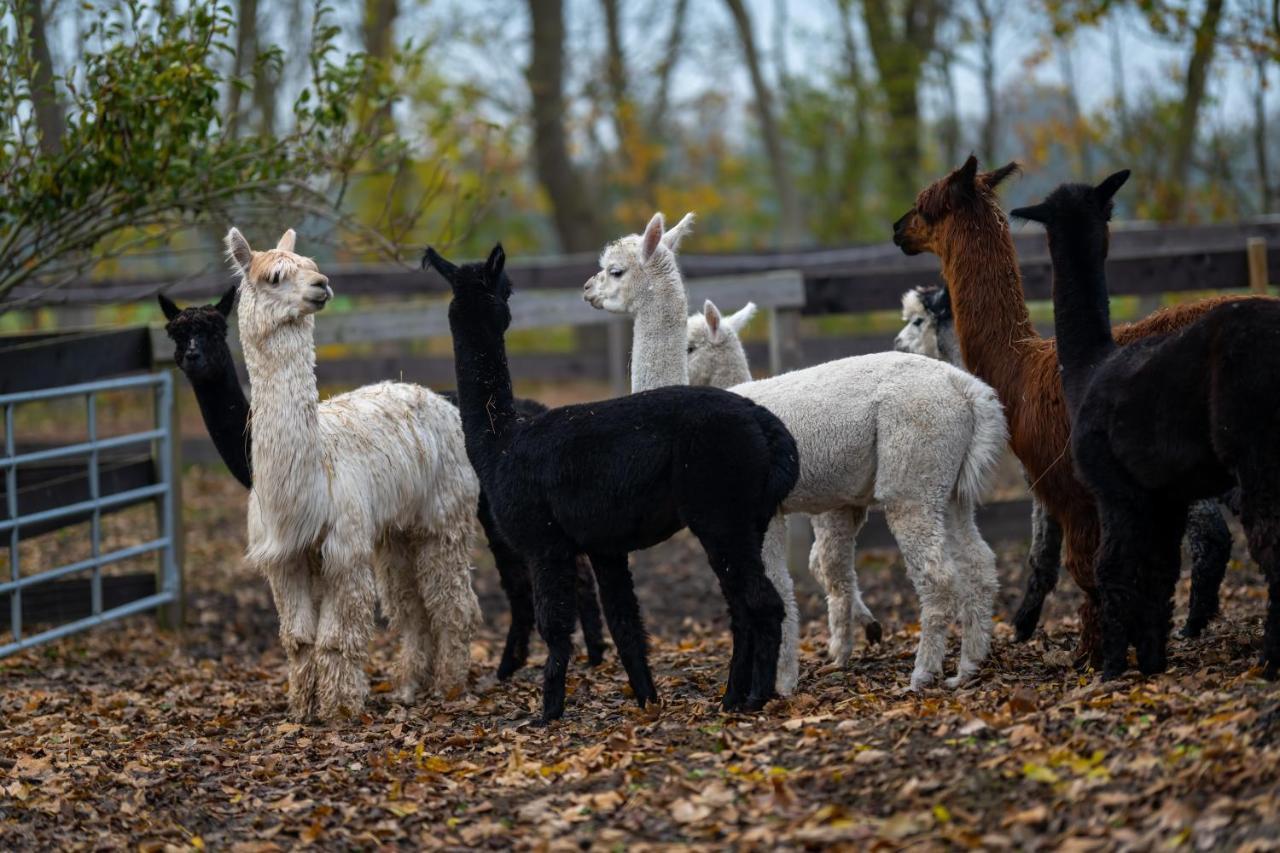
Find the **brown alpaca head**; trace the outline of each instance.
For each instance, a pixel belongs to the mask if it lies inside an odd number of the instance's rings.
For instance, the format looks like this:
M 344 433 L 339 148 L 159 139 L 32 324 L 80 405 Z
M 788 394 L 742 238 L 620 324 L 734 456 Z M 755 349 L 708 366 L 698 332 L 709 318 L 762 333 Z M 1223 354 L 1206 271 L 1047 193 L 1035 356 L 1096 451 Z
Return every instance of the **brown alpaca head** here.
M 1020 169 L 1015 161 L 989 172 L 979 172 L 977 158 L 971 155 L 963 165 L 920 192 L 913 207 L 893 224 L 894 242 L 907 256 L 928 252 L 943 255 L 950 244 L 948 238 L 953 226 L 1000 208 L 995 192 L 1000 183 Z

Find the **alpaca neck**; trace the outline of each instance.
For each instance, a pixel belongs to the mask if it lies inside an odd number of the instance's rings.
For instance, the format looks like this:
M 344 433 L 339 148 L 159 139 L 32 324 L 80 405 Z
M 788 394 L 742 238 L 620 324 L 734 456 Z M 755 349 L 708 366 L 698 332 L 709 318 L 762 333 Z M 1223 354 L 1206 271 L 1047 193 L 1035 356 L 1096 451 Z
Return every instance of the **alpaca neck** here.
M 1105 246 L 1095 245 L 1087 238 L 1072 238 L 1051 233 L 1049 241 L 1053 272 L 1053 301 L 1057 353 L 1062 372 L 1062 380 L 1068 404 L 1074 411 L 1092 372 L 1116 347 L 1112 337 L 1105 267 Z
M 457 399 L 469 458 L 483 482 L 492 461 L 497 458 L 509 430 L 516 418 L 510 373 L 507 361 L 503 332 L 464 323 L 451 323 L 457 383 Z
M 975 226 L 971 219 L 961 222 L 941 255 L 943 274 L 951 294 L 953 321 L 963 363 L 970 372 L 994 387 L 1007 407 L 1020 398 L 1025 357 L 1039 341 L 1025 302 L 1019 265 L 1007 221 L 993 202 L 981 216 L 986 217 Z
M 717 387 L 726 388 L 749 382 L 753 379 L 743 345 L 737 336 L 733 335 L 732 339 L 724 344 L 721 348 L 726 357 L 719 366 L 716 375 L 716 380 L 712 384 Z
M 242 345 L 252 390 L 250 413 L 253 435 L 251 457 L 255 494 L 269 525 L 273 519 L 289 519 L 281 530 L 301 543 L 312 541 L 321 531 L 305 529 L 304 518 L 320 519 L 313 507 L 318 495 L 327 494 L 324 447 L 319 429 L 318 407 L 319 397 L 315 378 L 314 319 L 309 316 L 283 323 L 259 335 L 241 322 Z
M 635 310 L 631 367 L 631 389 L 633 393 L 665 386 L 689 384 L 687 356 L 687 321 L 688 311 L 687 296 L 677 273 L 674 277 L 656 281 L 648 296 Z
M 207 430 L 221 458 L 236 479 L 247 488 L 252 488 L 251 465 L 249 455 L 250 437 L 249 426 L 250 408 L 229 353 L 224 354 L 225 371 L 216 377 L 191 382 Z

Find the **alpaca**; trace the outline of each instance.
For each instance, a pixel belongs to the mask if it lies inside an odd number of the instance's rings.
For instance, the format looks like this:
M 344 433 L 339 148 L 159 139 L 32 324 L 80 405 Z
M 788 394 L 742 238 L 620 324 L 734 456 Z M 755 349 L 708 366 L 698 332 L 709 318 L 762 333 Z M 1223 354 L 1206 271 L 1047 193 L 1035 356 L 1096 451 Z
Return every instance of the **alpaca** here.
M 253 487 L 249 447 L 251 441 L 248 428 L 249 407 L 227 343 L 227 319 L 234 307 L 237 289 L 232 285 L 215 305 L 180 308 L 163 294 L 158 294 L 159 303 L 167 320 L 165 331 L 175 344 L 174 361 L 190 381 L 207 430 L 220 456 L 234 477 L 247 488 Z
M 1232 538 L 1215 501 L 1207 500 L 1193 503 L 1189 512 L 1187 526 L 1188 549 L 1192 559 L 1192 586 L 1188 618 L 1180 633 L 1185 637 L 1197 637 L 1218 611 L 1218 592 L 1231 552 Z M 904 327 L 895 338 L 895 350 L 937 357 L 963 369 L 947 287 L 919 286 L 904 293 L 902 298 Z M 1026 592 L 1014 620 L 1019 632 L 1028 636 L 1034 631 L 1045 600 L 1058 581 L 1062 540 L 1062 527 L 1046 513 L 1043 504 L 1032 494 L 1032 533 L 1028 561 L 1030 565 Z
M 941 673 L 948 624 L 958 616 L 962 626 L 961 655 L 957 674 L 945 683 L 954 688 L 974 677 L 989 651 L 997 580 L 994 556 L 974 524 L 974 507 L 1005 441 L 1003 414 L 992 390 L 964 372 L 940 362 L 913 355 L 886 353 L 845 359 L 752 382 L 738 334 L 755 308 L 751 305 L 724 321 L 715 305 L 708 300 L 702 313 L 687 319 L 690 381 L 701 386 L 716 376 L 748 379 L 729 388 L 773 410 L 795 435 L 803 460 L 799 484 L 784 504 L 784 509 L 811 512 L 832 520 L 811 553 L 810 570 L 832 589 L 853 591 L 847 599 L 840 594 L 828 611 L 834 640 L 839 627 L 834 619 L 860 603 L 853 554 L 856 537 L 873 502 L 882 505 L 921 603 L 921 635 L 910 686 L 915 690 L 930 684 Z M 850 426 L 833 432 L 831 424 Z
M 922 603 L 922 628 L 911 685 L 920 689 L 941 675 L 947 625 L 958 609 L 964 629 L 959 673 L 947 682 L 954 687 L 975 675 L 991 644 L 991 614 L 996 592 L 995 557 L 973 525 L 973 507 L 1004 441 L 1004 416 L 992 390 L 948 365 L 914 356 L 873 356 L 839 361 L 753 383 L 740 342 L 717 350 L 734 356 L 729 365 L 698 352 L 700 341 L 720 338 L 719 312 L 707 306 L 716 326 L 699 331 L 687 317 L 687 299 L 674 254 L 691 216 L 664 233 L 662 214 L 657 214 L 643 232 L 611 243 L 600 257 L 600 270 L 584 287 L 584 298 L 600 309 L 635 315 L 635 350 L 663 369 L 649 371 L 653 382 L 677 382 L 676 363 L 684 360 L 687 378 L 698 387 L 714 377 L 779 416 L 795 436 L 801 459 L 800 482 L 783 505 L 783 511 L 820 514 L 809 566 L 827 594 L 827 619 L 832 631 L 827 652 L 840 663 L 849 661 L 856 625 L 867 626 L 869 640 L 878 637 L 879 626 L 861 600 L 854 565 L 854 540 L 872 502 L 883 501 Z M 799 662 L 799 619 L 792 592 L 783 628 L 783 657 L 778 666 L 780 693 L 794 689 Z M 767 548 L 769 577 L 782 589 L 791 587 L 781 548 Z M 908 461 L 900 453 L 921 446 L 918 458 Z M 917 421 L 934 421 L 927 430 L 910 427 Z M 857 424 L 859 429 L 833 429 L 832 424 Z M 954 546 L 959 555 L 954 561 L 947 552 Z M 735 314 L 744 324 L 750 312 Z M 675 334 L 669 327 L 680 316 Z
M 465 688 L 472 634 L 481 617 L 470 579 L 469 556 L 480 487 L 467 461 L 458 409 L 419 385 L 389 382 L 367 386 L 320 403 L 314 373 L 314 316 L 333 295 L 312 259 L 295 254 L 295 232 L 287 230 L 274 249 L 256 252 L 234 227 L 225 238 L 229 257 L 240 280 L 239 330 L 253 393 L 251 402 L 253 487 L 248 505 L 248 562 L 268 577 L 279 614 L 281 638 L 289 661 L 289 711 L 296 718 L 348 716 L 361 710 L 368 690 L 364 669 L 374 617 L 375 578 L 393 628 L 402 636 L 399 700 L 412 703 L 420 682 L 444 695 Z
M 167 319 L 166 331 L 176 344 L 175 361 L 190 380 L 209 433 L 225 464 L 246 488 L 251 488 L 249 405 L 241 387 L 227 339 L 226 319 L 233 307 L 237 288 L 233 286 L 216 305 L 179 308 L 161 293 L 158 298 Z M 498 680 L 505 680 L 526 664 L 529 640 L 534 627 L 533 606 L 528 568 L 521 558 L 503 542 L 481 493 L 477 515 L 485 533 L 511 612 L 511 621 L 497 673 Z M 580 556 L 578 568 L 577 604 L 590 666 L 594 666 L 603 661 L 604 647 L 602 623 L 590 561 Z M 514 404 L 518 415 L 533 416 L 547 408 L 535 401 L 517 397 Z M 438 395 L 456 407 L 456 393 L 444 391 Z
M 1112 339 L 1105 268 L 1112 198 L 1129 176 L 1128 169 L 1109 176 L 1097 186 L 1064 183 L 1040 204 L 1011 211 L 1012 216 L 1044 223 L 1053 266 L 1053 298 L 1063 389 L 1072 420 L 1071 450 L 1077 471 L 1097 500 L 1102 539 L 1095 570 L 1102 608 L 1103 678 L 1116 678 L 1126 670 L 1128 645 L 1135 645 L 1139 669 L 1146 674 L 1165 671 L 1174 586 L 1179 574 L 1179 547 L 1190 501 L 1221 494 L 1234 483 L 1239 483 L 1242 518 L 1251 552 L 1269 582 L 1269 601 L 1260 666 L 1271 680 L 1280 674 L 1280 482 L 1280 456 L 1274 440 L 1280 395 L 1280 302 L 1258 299 L 1221 304 L 1177 331 L 1119 348 Z
M 647 639 L 628 567 L 628 552 L 660 543 L 687 525 L 701 542 L 729 605 L 733 650 L 723 705 L 726 710 L 760 710 L 774 692 L 783 610 L 781 598 L 765 575 L 761 552 L 766 531 L 796 480 L 799 464 L 794 440 L 775 416 L 742 398 L 712 389 L 668 388 L 618 399 L 559 408 L 526 420 L 514 413 L 504 337 L 510 322 L 511 281 L 504 272 L 505 254 L 498 244 L 485 263 L 455 266 L 429 248 L 424 259 L 449 282 L 453 295 L 449 311 L 466 448 L 505 538 L 531 562 L 538 628 L 550 650 L 544 672 L 542 723 L 562 717 L 572 621 L 570 600 L 574 555 L 587 552 L 596 573 L 607 621 L 639 706 L 658 701 L 647 659 Z
M 963 360 L 973 374 L 994 386 L 1004 404 L 1012 448 L 1032 482 L 1032 492 L 1064 529 L 1064 566 L 1087 596 L 1080 609 L 1080 635 L 1076 661 L 1101 664 L 1093 561 L 1098 545 L 1098 519 L 1092 496 L 1074 474 L 1070 456 L 1068 412 L 1062 398 L 1055 341 L 1040 338 L 1032 325 L 1022 292 L 1020 271 L 1008 224 L 995 193 L 999 184 L 1019 169 L 1014 162 L 988 173 L 977 173 L 977 159 L 971 156 L 963 166 L 921 191 L 914 206 L 893 224 L 894 242 L 908 256 L 928 251 L 940 256 Z M 1115 328 L 1114 337 L 1120 345 L 1184 327 L 1218 305 L 1239 297 L 1217 297 L 1158 311 L 1137 322 Z M 1038 605 L 1031 613 L 1020 609 L 1015 625 L 1019 640 L 1030 638 L 1039 619 Z M 1218 610 L 1216 581 L 1204 586 L 1214 599 L 1204 602 L 1197 612 L 1210 615 Z

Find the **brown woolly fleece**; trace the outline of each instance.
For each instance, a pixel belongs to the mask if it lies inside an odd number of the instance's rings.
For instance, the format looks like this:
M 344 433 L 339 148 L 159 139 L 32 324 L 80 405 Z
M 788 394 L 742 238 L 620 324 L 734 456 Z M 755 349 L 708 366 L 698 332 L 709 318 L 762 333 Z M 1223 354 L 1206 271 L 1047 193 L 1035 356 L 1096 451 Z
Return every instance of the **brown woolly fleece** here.
M 1064 530 L 1064 566 L 1087 596 L 1080 609 L 1081 632 L 1078 656 L 1100 665 L 1100 639 L 1094 566 L 1100 537 L 1099 521 L 1092 495 L 1076 477 L 1070 451 L 1070 421 L 1059 372 L 1055 339 L 1039 337 L 1034 328 L 1025 302 L 1019 266 L 1008 223 L 994 191 L 998 183 L 1017 169 L 1012 165 L 976 176 L 969 163 L 919 193 L 916 206 L 895 225 L 895 241 L 909 254 L 930 250 L 940 257 L 951 300 L 956 332 L 967 368 L 995 388 L 1004 405 L 1012 449 L 1025 468 L 1034 493 Z M 1224 302 L 1259 297 L 1219 296 L 1160 310 L 1137 322 L 1116 327 L 1113 334 L 1120 345 L 1181 329 Z

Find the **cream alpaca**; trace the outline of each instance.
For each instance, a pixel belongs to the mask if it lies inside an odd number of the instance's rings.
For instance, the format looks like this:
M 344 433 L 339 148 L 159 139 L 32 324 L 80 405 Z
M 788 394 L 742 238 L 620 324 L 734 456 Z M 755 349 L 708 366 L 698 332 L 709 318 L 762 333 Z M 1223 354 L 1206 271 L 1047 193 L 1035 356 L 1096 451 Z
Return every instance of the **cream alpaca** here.
M 731 388 L 776 413 L 794 434 L 801 454 L 801 479 L 784 504 L 784 510 L 823 514 L 809 568 L 828 587 L 833 657 L 839 657 L 838 641 L 851 642 L 852 632 L 837 622 L 851 617 L 854 624 L 866 624 L 870 616 L 861 605 L 853 562 L 855 538 L 872 503 L 882 505 L 921 603 L 921 634 L 911 684 L 914 689 L 928 684 L 941 673 L 948 624 L 958 617 L 963 631 L 958 674 L 946 683 L 955 687 L 975 674 L 989 650 L 997 579 L 994 554 L 981 537 L 974 520 L 974 508 L 1006 440 L 1002 409 L 992 389 L 961 370 L 921 356 L 885 353 L 840 360 Z M 716 307 L 707 301 L 703 313 L 687 319 L 691 383 L 706 384 L 712 376 L 747 373 L 745 355 L 736 335 L 751 313 L 742 311 L 723 323 Z
M 801 480 L 784 504 L 784 511 L 818 514 L 810 568 L 827 594 L 831 657 L 843 665 L 852 653 L 855 627 L 862 625 L 873 638 L 880 628 L 860 598 L 853 561 L 854 539 L 872 502 L 882 503 L 922 602 L 922 634 L 912 679 L 913 687 L 925 686 L 941 674 L 947 624 L 958 615 L 964 627 L 959 673 L 948 683 L 957 684 L 974 674 L 989 650 L 996 580 L 993 555 L 973 524 L 973 507 L 1005 440 L 1003 413 L 991 389 L 960 371 L 925 359 L 892 355 L 849 359 L 759 382 L 750 382 L 745 356 L 731 324 L 719 325 L 719 312 L 707 305 L 715 330 L 701 317 L 675 322 L 674 315 L 687 316 L 687 298 L 673 257 L 656 264 L 638 247 L 653 243 L 652 232 L 659 234 L 657 255 L 670 254 L 692 220 L 688 216 L 670 233 L 663 235 L 660 214 L 651 221 L 643 237 L 632 235 L 608 246 L 601 258 L 601 271 L 586 284 L 586 299 L 598 308 L 635 315 L 635 352 L 658 358 L 664 369 L 650 379 L 658 385 L 679 381 L 673 362 L 684 348 L 684 374 L 694 383 L 723 382 L 775 412 L 795 435 L 801 454 Z M 798 617 L 785 564 L 781 524 L 775 524 L 766 540 L 765 557 L 769 575 L 789 605 L 784 626 L 783 653 L 792 659 L 779 661 L 779 692 L 788 692 L 798 670 Z M 750 311 L 735 314 L 734 324 L 749 320 Z M 717 345 L 699 353 L 702 340 Z
M 360 711 L 368 691 L 364 668 L 374 621 L 375 588 L 379 590 L 393 627 L 401 636 L 399 700 L 412 703 L 420 684 L 440 693 L 465 687 L 471 638 L 481 614 L 470 580 L 469 554 L 474 538 L 479 483 L 466 457 L 457 408 L 420 386 L 389 382 L 367 386 L 320 403 L 314 373 L 314 316 L 333 294 L 312 260 L 294 253 L 295 233 L 287 230 L 275 249 L 256 253 L 234 227 L 225 238 L 229 256 L 240 277 L 239 329 L 252 390 L 251 402 L 253 487 L 248 506 L 248 561 L 267 575 L 278 610 L 281 638 L 289 660 L 289 712 L 296 718 L 342 716 Z

